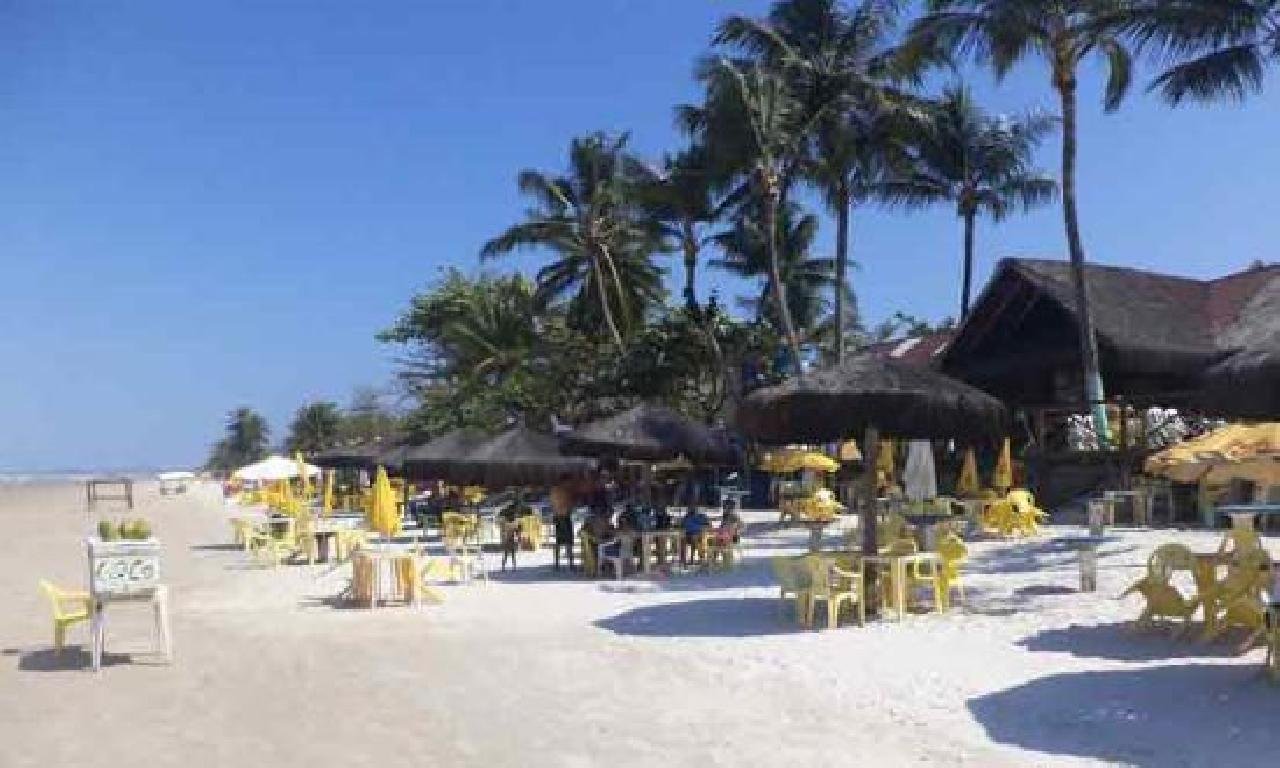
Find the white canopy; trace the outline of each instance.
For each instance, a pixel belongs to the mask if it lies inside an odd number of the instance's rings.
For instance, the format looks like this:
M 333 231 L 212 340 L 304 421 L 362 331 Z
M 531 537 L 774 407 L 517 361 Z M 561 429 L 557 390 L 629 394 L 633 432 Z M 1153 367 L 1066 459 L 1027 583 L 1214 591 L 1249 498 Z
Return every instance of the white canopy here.
M 931 443 L 927 440 L 913 440 L 908 445 L 907 457 L 903 473 L 905 495 L 912 501 L 921 501 L 937 497 L 937 478 Z
M 161 472 L 156 475 L 157 479 L 161 481 L 176 481 L 193 480 L 195 477 L 195 473 L 188 471 L 170 471 L 166 472 Z
M 279 455 L 275 455 L 256 463 L 245 466 L 233 472 L 232 477 L 240 480 L 266 482 L 298 478 L 298 465 L 296 461 Z M 319 467 L 307 464 L 305 471 L 309 477 L 315 477 L 320 475 L 322 471 Z

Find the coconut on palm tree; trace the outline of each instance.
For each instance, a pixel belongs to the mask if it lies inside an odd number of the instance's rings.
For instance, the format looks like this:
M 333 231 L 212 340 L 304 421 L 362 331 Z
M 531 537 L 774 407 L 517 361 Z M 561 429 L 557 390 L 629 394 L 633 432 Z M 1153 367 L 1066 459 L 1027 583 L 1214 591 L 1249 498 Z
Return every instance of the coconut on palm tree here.
M 1114 22 L 1127 0 L 926 0 L 927 14 L 913 24 L 906 47 L 918 60 L 935 60 L 950 54 L 970 55 L 991 66 L 999 78 L 1007 74 L 1016 64 L 1033 57 L 1043 58 L 1050 75 L 1050 83 L 1060 101 L 1063 137 L 1061 178 L 1064 220 L 1074 286 L 1085 400 L 1092 405 L 1099 434 L 1106 434 L 1106 413 L 1101 404 L 1104 397 L 1097 344 L 1084 269 L 1086 258 L 1080 231 L 1076 192 L 1078 71 L 1087 57 L 1101 58 L 1107 72 L 1103 103 L 1108 113 L 1118 108 L 1128 90 L 1132 73 L 1132 57 Z
M 881 0 L 864 0 L 852 9 L 835 0 L 784 0 L 775 4 L 764 21 L 735 15 L 721 23 L 715 41 L 733 46 L 763 66 L 786 73 L 797 96 L 810 112 L 819 112 L 805 174 L 818 189 L 837 220 L 833 335 L 835 359 L 841 359 L 845 348 L 845 328 L 852 208 L 877 196 L 876 187 L 901 126 L 892 126 L 893 105 L 903 99 L 891 84 L 901 76 L 896 55 L 890 44 L 899 13 L 898 3 Z
M 633 194 L 635 179 L 630 175 L 638 163 L 625 152 L 627 136 L 614 138 L 598 133 L 571 141 L 568 172 L 561 176 L 528 169 L 519 174 L 519 189 L 534 202 L 524 219 L 482 246 L 481 258 L 491 258 L 524 247 L 553 251 L 557 258 L 538 272 L 539 298 L 544 301 L 572 294 L 574 315 L 589 324 L 598 319 L 619 350 L 626 348 L 624 338 L 642 319 L 644 310 L 663 295 L 662 272 L 651 259 L 661 247 L 661 237 L 651 221 L 639 214 Z
M 963 224 L 963 271 L 960 312 L 962 321 L 969 314 L 974 260 L 976 220 L 981 213 L 998 222 L 1017 209 L 1028 210 L 1057 198 L 1057 181 L 1034 167 L 1034 153 L 1044 137 L 1056 127 L 1057 118 L 1036 112 L 1014 117 L 993 117 L 983 112 L 967 88 L 958 85 L 947 88 L 911 138 L 912 161 L 906 172 L 884 181 L 880 186 L 881 195 L 890 201 L 914 207 L 945 202 L 953 204 Z
M 1155 44 L 1159 51 L 1174 59 L 1174 63 L 1158 76 L 1151 85 L 1175 106 L 1186 99 L 1209 101 L 1223 99 L 1242 99 L 1261 90 L 1266 65 L 1280 63 L 1280 0 L 1137 0 L 1121 14 L 1121 24 L 1135 36 L 1140 45 Z

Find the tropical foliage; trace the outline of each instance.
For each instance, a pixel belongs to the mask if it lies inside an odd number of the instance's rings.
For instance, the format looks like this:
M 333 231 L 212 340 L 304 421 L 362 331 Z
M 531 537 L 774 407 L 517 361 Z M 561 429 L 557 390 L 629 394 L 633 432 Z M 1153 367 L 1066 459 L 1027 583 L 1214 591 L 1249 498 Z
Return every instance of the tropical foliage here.
M 332 402 L 322 401 L 305 405 L 297 410 L 288 430 L 284 445 L 286 452 L 300 451 L 307 453 L 318 451 L 330 446 L 337 442 L 341 434 L 343 425 L 343 417 L 338 405 Z
M 213 446 L 210 457 L 206 465 L 210 469 L 216 471 L 229 471 L 244 465 L 259 461 L 267 456 L 270 428 L 261 414 L 248 407 L 239 407 L 230 412 L 226 417 L 225 428 L 225 436 Z

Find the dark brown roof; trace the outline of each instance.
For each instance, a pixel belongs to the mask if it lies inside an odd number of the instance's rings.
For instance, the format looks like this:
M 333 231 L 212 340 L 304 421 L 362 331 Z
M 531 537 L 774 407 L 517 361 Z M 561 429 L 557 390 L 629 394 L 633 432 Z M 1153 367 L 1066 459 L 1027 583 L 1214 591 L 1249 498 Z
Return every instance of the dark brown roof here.
M 892 360 L 913 366 L 930 367 L 935 364 L 937 358 L 955 336 L 955 330 L 945 330 L 919 336 L 915 336 L 872 343 L 865 346 L 858 352 L 882 359 Z
M 581 426 L 562 436 L 562 447 L 568 452 L 581 455 L 642 461 L 663 461 L 683 457 L 697 464 L 730 466 L 739 462 L 739 452 L 728 433 L 696 422 L 673 410 L 659 405 L 641 404 L 608 418 Z
M 1165 363 L 1176 359 L 1202 368 L 1266 336 L 1277 322 L 1276 306 L 1280 306 L 1280 264 L 1263 266 L 1210 281 L 1091 263 L 1085 267 L 1098 342 L 1122 356 L 1143 356 Z M 1007 259 L 1002 261 L 967 322 L 961 327 L 947 355 L 966 346 L 985 312 L 1000 311 L 993 287 L 1011 281 L 1023 281 L 1074 318 L 1076 306 L 1068 262 L 1036 259 Z

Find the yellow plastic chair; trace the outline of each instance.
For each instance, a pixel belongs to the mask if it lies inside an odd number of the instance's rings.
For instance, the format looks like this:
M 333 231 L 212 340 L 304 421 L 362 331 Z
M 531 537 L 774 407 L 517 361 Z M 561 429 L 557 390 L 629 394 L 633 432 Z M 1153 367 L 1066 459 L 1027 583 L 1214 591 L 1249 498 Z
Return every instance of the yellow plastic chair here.
M 926 584 L 933 589 L 936 608 L 940 611 L 949 609 L 951 604 L 950 597 L 952 591 L 958 591 L 962 605 L 965 599 L 960 567 L 967 558 L 968 550 L 962 539 L 953 532 L 947 532 L 939 538 L 936 551 L 940 559 L 937 563 L 927 562 L 911 564 L 908 569 L 909 587 L 918 584 Z
M 795 615 L 797 623 L 805 623 L 809 609 L 809 577 L 804 565 L 804 556 L 772 557 L 770 563 L 779 587 L 779 600 L 778 609 L 780 618 L 789 599 L 794 601 Z
M 1238 649 L 1243 652 L 1254 646 L 1265 631 L 1265 604 L 1262 597 L 1263 590 L 1269 585 L 1270 559 L 1265 550 L 1257 549 L 1242 552 L 1229 564 L 1227 576 L 1212 588 L 1212 601 L 1205 604 L 1215 606 L 1220 612 L 1213 622 L 1206 621 L 1205 639 L 1210 640 L 1228 629 L 1244 628 L 1248 633 Z
M 1175 571 L 1195 571 L 1195 556 L 1186 546 L 1176 543 L 1168 543 L 1157 548 L 1149 558 L 1146 576 L 1126 589 L 1120 596 L 1122 598 L 1135 593 L 1141 594 L 1146 602 L 1143 610 L 1135 622 L 1135 627 L 1149 627 L 1158 619 L 1181 619 L 1182 628 L 1174 628 L 1175 636 L 1189 627 L 1191 617 L 1202 602 L 1198 596 L 1186 597 L 1170 583 Z
M 66 630 L 70 627 L 90 619 L 92 608 L 91 597 L 87 592 L 61 589 L 43 578 L 39 583 L 39 588 L 50 601 L 53 619 L 55 651 L 62 651 L 65 645 Z
M 257 525 L 251 520 L 237 517 L 230 520 L 230 524 L 232 528 L 234 545 L 241 547 L 247 553 L 250 541 L 258 530 Z
M 828 628 L 833 629 L 837 627 L 840 607 L 844 605 L 856 606 L 859 625 L 865 624 L 865 607 L 863 597 L 863 587 L 864 583 L 862 561 L 856 558 L 852 559 L 847 568 L 841 568 L 822 555 L 812 555 L 804 558 L 804 565 L 809 576 L 809 597 L 807 604 L 806 626 L 813 626 L 816 603 L 820 601 L 825 603 L 828 616 Z
M 1035 504 L 1034 498 L 1030 491 L 1023 489 L 1014 489 L 1007 494 L 1006 499 L 1012 506 L 1011 514 L 1013 518 L 1008 522 L 1013 533 L 1026 536 L 1033 536 L 1038 534 L 1040 524 L 1048 519 L 1048 515 Z

